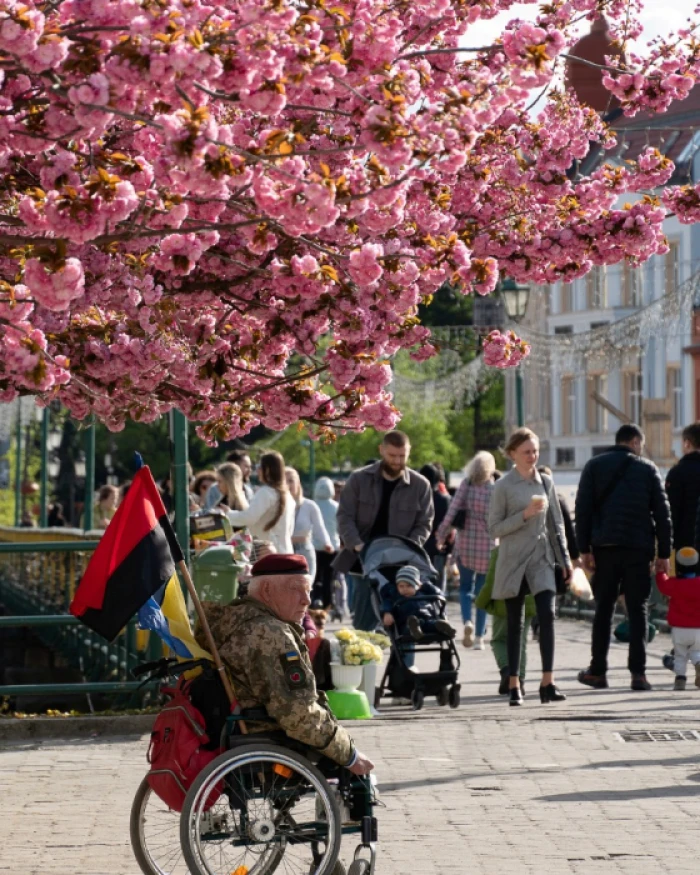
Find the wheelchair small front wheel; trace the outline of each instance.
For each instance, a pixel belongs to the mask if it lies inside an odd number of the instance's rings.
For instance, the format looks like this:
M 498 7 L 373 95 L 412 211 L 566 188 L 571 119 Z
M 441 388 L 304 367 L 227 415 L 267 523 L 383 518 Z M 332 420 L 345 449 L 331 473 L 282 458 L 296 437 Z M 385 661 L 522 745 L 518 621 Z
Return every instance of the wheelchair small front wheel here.
M 459 684 L 454 684 L 449 691 L 449 704 L 451 708 L 455 709 L 459 707 L 461 699 L 460 694 L 460 690 L 461 688 Z
M 271 875 L 278 870 L 313 875 L 335 875 L 342 835 L 340 814 L 336 797 L 319 770 L 304 757 L 281 746 L 262 743 L 253 744 L 221 754 L 199 774 L 186 797 L 180 821 L 180 839 L 185 860 L 193 875 L 229 875 L 240 872 L 249 875 Z M 343 868 L 336 875 L 344 875 Z

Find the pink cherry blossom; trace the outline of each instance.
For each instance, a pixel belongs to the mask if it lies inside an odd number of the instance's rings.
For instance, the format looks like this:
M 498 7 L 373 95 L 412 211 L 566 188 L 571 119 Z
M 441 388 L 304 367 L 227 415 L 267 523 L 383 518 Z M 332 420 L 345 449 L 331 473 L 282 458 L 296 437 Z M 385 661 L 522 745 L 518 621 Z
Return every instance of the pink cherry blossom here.
M 318 437 L 365 427 L 391 428 L 399 416 L 390 399 L 390 359 L 403 349 L 419 364 L 435 354 L 436 346 L 417 315 L 445 281 L 462 294 L 493 294 L 501 277 L 535 285 L 572 280 L 599 265 L 641 261 L 665 250 L 664 220 L 673 211 L 682 223 L 700 222 L 700 185 L 669 186 L 674 163 L 651 147 L 623 166 L 604 161 L 582 176 L 590 149 L 611 150 L 616 139 L 599 114 L 578 102 L 559 74 L 583 23 L 603 14 L 621 42 L 639 36 L 642 0 L 572 0 L 537 6 L 534 22 L 513 18 L 511 0 L 432 0 L 399 6 L 383 0 L 274 0 L 114 0 L 0 0 L 0 357 L 4 377 L 0 401 L 31 391 L 44 403 L 58 398 L 77 419 L 95 414 L 113 430 L 130 418 L 148 423 L 177 405 L 210 442 L 247 433 L 260 423 L 278 429 L 304 419 Z M 659 112 L 688 95 L 700 75 L 700 43 L 692 21 L 676 34 L 654 40 L 645 51 L 607 59 L 602 81 L 627 115 Z M 515 334 L 495 332 L 483 340 L 484 361 L 495 368 L 515 367 L 530 351 Z M 491 45 L 475 42 L 474 25 L 503 13 L 509 19 Z M 544 96 L 533 109 L 533 87 Z

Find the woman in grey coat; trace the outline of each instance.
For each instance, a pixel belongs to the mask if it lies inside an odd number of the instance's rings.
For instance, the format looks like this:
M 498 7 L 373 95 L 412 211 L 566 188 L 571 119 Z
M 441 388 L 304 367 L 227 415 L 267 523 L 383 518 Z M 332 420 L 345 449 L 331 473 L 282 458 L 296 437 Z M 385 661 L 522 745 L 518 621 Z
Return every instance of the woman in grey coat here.
M 540 625 L 540 647 L 543 673 L 540 689 L 541 703 L 565 700 L 565 695 L 554 685 L 553 670 L 554 644 L 554 619 L 556 588 L 554 566 L 559 563 L 566 581 L 571 574 L 571 561 L 567 551 L 562 516 L 551 479 L 537 471 L 539 452 L 539 439 L 530 429 L 521 428 L 513 433 L 505 448 L 505 453 L 513 463 L 513 468 L 495 483 L 489 509 L 489 531 L 492 538 L 498 538 L 500 543 L 492 595 L 494 599 L 505 599 L 507 615 L 507 644 L 510 674 L 510 705 L 522 705 L 522 697 L 519 685 L 519 670 L 524 598 L 529 588 L 534 596 Z

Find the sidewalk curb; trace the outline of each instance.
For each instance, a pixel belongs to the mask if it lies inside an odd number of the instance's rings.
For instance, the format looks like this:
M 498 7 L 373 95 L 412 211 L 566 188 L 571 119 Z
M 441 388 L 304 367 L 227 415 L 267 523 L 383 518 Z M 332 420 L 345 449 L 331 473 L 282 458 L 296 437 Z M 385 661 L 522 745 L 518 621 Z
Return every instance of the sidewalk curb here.
M 156 714 L 144 714 L 142 715 L 72 717 L 0 718 L 0 747 L 4 742 L 34 740 L 67 739 L 86 739 L 98 737 L 138 736 L 150 734 Z

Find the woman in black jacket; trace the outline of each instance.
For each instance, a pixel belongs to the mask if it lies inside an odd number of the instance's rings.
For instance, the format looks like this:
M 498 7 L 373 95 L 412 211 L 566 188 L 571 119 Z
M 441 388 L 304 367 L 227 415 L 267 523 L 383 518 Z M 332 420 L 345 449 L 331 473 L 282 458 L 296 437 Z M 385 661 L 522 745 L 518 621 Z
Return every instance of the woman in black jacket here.
M 451 500 L 450 496 L 440 490 L 441 478 L 439 469 L 433 464 L 425 464 L 418 472 L 429 481 L 431 487 L 434 507 L 434 515 L 431 534 L 423 546 L 438 574 L 437 586 L 444 592 L 446 581 L 445 571 L 446 567 L 446 559 L 450 549 L 449 545 L 445 545 L 442 551 L 437 548 L 436 533 L 446 514 Z

